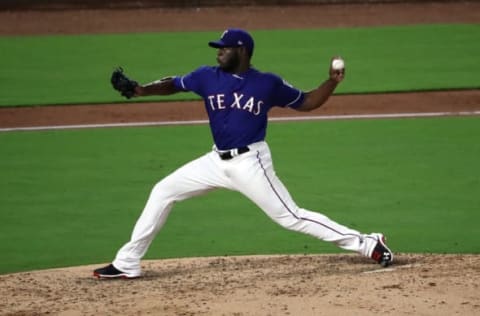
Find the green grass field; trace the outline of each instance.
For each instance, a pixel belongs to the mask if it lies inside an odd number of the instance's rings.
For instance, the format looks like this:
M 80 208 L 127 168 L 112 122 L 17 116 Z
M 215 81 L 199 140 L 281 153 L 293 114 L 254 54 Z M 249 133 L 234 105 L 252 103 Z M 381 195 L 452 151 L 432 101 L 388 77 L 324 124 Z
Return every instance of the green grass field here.
M 261 70 L 278 73 L 291 83 L 303 89 L 312 89 L 326 78 L 330 58 L 334 55 L 340 55 L 345 58 L 347 66 L 347 79 L 336 93 L 354 93 L 423 90 L 480 88 L 480 25 L 418 25 L 374 28 L 252 31 L 257 46 L 252 63 Z M 187 73 L 200 65 L 215 65 L 215 51 L 207 46 L 207 41 L 219 38 L 218 32 L 164 33 L 84 35 L 80 36 L 48 36 L 0 37 L 0 62 L 2 90 L 0 97 L 0 106 L 120 102 L 124 101 L 111 88 L 109 81 L 110 74 L 116 66 L 123 66 L 129 76 L 143 83 L 152 81 L 168 75 L 179 75 Z M 196 98 L 193 94 L 182 94 L 162 99 L 189 99 Z M 142 101 L 160 100 L 153 96 Z
M 480 117 L 454 117 L 390 120 L 353 120 L 270 124 L 269 139 L 277 172 L 300 206 L 324 213 L 339 222 L 365 232 L 382 231 L 388 234 L 391 246 L 396 252 L 479 253 L 480 249 L 477 242 L 480 200 L 479 166 L 480 148 Z M 210 147 L 211 141 L 207 125 L 195 126 L 103 129 L 0 133 L 1 162 L 0 167 L 0 254 L 0 273 L 110 261 L 119 247 L 126 241 L 154 183 L 182 164 L 203 153 Z M 217 191 L 210 194 L 182 202 L 176 205 L 167 223 L 150 248 L 146 258 L 279 253 L 333 253 L 341 250 L 324 242 L 278 227 L 250 202 L 235 192 Z

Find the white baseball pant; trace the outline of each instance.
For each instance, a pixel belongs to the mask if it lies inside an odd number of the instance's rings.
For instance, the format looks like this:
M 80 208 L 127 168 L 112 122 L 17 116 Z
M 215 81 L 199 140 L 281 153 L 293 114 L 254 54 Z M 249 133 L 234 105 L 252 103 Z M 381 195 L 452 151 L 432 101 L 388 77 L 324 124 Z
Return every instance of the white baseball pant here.
M 155 185 L 143 211 L 135 226 L 130 240 L 119 250 L 113 263 L 115 268 L 138 277 L 141 273 L 140 261 L 145 254 L 157 233 L 163 226 L 175 202 L 183 200 L 206 193 L 217 188 L 224 188 L 240 192 L 251 200 L 259 207 L 274 221 L 287 229 L 311 235 L 321 240 L 334 243 L 341 248 L 359 253 L 369 258 L 377 241 L 374 236 L 361 234 L 357 231 L 336 223 L 320 213 L 314 212 L 298 207 L 283 184 L 276 175 L 273 167 L 270 150 L 266 142 L 262 141 L 248 146 L 251 150 L 228 160 L 221 160 L 215 148 L 210 152 L 184 165 L 166 177 Z

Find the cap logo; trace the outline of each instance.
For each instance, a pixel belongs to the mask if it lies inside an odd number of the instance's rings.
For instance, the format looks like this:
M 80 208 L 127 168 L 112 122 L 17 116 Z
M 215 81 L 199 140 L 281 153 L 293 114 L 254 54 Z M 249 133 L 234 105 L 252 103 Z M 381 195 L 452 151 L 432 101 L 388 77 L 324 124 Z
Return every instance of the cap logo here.
M 243 43 L 240 39 L 237 43 L 239 45 L 243 45 Z

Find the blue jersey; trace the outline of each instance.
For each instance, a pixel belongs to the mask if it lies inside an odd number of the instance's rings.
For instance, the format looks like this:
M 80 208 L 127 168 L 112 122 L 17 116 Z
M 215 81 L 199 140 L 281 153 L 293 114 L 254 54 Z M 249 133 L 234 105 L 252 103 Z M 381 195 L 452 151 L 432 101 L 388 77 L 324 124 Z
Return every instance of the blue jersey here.
M 218 149 L 224 150 L 246 146 L 252 143 L 264 140 L 266 135 L 267 121 L 267 113 L 274 106 L 297 108 L 302 104 L 305 96 L 302 91 L 293 87 L 276 75 L 269 73 L 264 73 L 252 68 L 240 75 L 228 73 L 217 67 L 203 66 L 184 76 L 174 78 L 174 84 L 181 91 L 191 91 L 201 96 L 204 100 L 214 141 Z

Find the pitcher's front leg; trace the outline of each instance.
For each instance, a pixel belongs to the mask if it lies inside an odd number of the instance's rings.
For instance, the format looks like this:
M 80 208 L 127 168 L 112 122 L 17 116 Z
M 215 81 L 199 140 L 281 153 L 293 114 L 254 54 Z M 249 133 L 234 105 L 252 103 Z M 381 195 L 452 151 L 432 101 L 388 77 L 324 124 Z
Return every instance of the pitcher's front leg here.
M 183 166 L 156 184 L 152 190 L 144 209 L 135 226 L 130 240 L 119 250 L 113 263 L 114 267 L 124 272 L 134 275 L 140 275 L 141 270 L 140 261 L 147 251 L 151 243 L 158 232 L 163 226 L 175 202 L 206 193 L 222 185 L 222 176 L 212 161 L 210 153 Z

